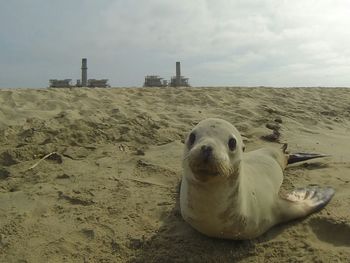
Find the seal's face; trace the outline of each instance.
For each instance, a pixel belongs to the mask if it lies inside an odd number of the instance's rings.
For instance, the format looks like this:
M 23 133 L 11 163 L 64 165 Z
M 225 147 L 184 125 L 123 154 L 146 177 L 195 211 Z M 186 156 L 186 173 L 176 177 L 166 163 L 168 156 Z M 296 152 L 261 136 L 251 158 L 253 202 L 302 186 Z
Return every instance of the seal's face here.
M 186 141 L 183 164 L 186 169 L 190 169 L 195 179 L 202 181 L 206 181 L 212 178 L 220 176 L 228 178 L 237 174 L 243 148 L 243 143 L 240 134 L 234 126 L 224 120 L 211 118 L 202 121 L 194 127 L 187 137 Z

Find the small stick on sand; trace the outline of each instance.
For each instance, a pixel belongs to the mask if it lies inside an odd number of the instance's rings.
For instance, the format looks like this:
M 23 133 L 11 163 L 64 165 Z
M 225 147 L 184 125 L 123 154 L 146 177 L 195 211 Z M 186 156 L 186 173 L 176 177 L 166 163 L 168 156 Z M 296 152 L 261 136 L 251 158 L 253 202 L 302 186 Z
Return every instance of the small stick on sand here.
M 46 159 L 52 155 L 54 154 L 58 154 L 56 152 L 52 152 L 48 154 L 41 158 L 38 162 L 31 166 L 28 170 L 34 169 L 40 162 Z
M 140 183 L 144 183 L 142 184 L 157 186 L 162 187 L 169 188 L 169 186 L 162 184 L 152 182 L 146 181 L 141 180 L 133 178 L 128 178 L 128 180 L 134 181 Z

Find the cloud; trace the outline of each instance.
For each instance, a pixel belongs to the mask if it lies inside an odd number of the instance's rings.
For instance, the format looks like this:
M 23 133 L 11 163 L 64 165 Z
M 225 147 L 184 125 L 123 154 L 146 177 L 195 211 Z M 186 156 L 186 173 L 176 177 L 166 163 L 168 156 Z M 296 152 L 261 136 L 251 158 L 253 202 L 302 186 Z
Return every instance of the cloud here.
M 182 61 L 183 72 L 193 85 L 262 85 L 285 86 L 350 86 L 350 78 L 348 74 L 350 67 L 350 32 L 349 1 L 343 0 L 278 1 L 274 0 L 194 0 L 190 1 L 150 0 L 59 1 L 54 3 L 36 0 L 26 4 L 21 1 L 16 0 L 6 2 L 0 13 L 1 30 L 0 51 L 0 86 L 44 86 L 49 78 L 79 78 L 80 57 L 88 57 L 89 73 L 94 77 L 109 78 L 113 86 L 141 86 L 144 74 L 159 74 L 168 79 L 173 74 L 175 61 Z

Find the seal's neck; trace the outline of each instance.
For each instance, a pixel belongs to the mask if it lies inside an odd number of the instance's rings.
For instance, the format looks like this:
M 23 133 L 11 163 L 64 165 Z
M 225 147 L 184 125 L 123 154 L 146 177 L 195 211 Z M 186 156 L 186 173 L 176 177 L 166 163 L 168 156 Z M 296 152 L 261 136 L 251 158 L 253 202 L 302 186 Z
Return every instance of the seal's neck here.
M 241 174 L 241 164 L 238 164 L 233 172 L 229 177 L 223 176 L 216 176 L 204 181 L 197 180 L 194 176 L 185 176 L 184 178 L 186 181 L 188 191 L 187 191 L 190 195 L 193 209 L 198 209 L 198 211 L 202 210 L 200 206 L 203 206 L 203 210 L 208 210 L 208 207 L 210 207 L 213 213 L 220 213 L 227 208 L 228 200 L 231 207 L 232 206 L 239 205 L 242 201 L 241 181 L 242 181 Z
M 241 192 L 239 168 L 234 176 L 235 177 L 229 177 L 219 176 L 211 178 L 207 181 L 203 182 L 196 180 L 192 174 L 188 173 L 183 178 L 180 191 L 180 200 L 181 212 L 184 219 L 200 232 L 210 236 L 222 236 L 226 228 L 229 229 L 232 224 L 238 224 L 241 223 L 235 219 L 242 218 L 242 214 L 237 214 L 241 211 L 240 206 L 243 198 Z M 232 235 L 232 231 L 227 234 Z M 237 225 L 237 229 L 241 228 Z

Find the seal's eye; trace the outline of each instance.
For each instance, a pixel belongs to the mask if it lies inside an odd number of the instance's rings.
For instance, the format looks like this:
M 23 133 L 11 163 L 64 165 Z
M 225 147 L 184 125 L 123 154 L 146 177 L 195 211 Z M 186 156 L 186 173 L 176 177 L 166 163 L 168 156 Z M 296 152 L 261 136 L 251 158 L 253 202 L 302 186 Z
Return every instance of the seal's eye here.
M 237 143 L 235 138 L 230 138 L 228 142 L 228 146 L 231 151 L 234 151 L 236 147 L 236 145 Z
M 195 133 L 192 132 L 189 136 L 189 137 L 188 141 L 190 146 L 192 146 L 194 144 L 196 137 Z

